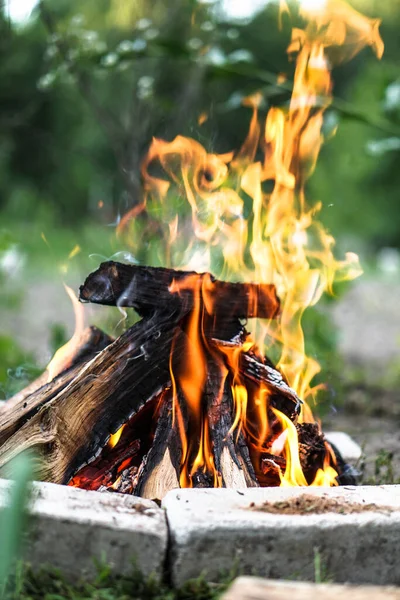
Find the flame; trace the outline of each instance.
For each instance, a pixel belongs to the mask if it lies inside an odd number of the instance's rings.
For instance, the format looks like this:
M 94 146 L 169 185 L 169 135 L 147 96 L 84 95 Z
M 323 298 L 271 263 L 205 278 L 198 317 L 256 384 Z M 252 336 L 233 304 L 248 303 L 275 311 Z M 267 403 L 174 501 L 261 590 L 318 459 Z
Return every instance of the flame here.
M 301 0 L 297 10 L 306 23 L 303 29 L 293 28 L 287 55 L 296 62 L 290 105 L 270 109 L 263 124 L 258 115 L 261 95 L 257 94 L 244 100 L 252 111 L 249 132 L 239 152 L 220 154 L 210 153 L 194 139 L 178 136 L 170 142 L 154 138 L 142 167 L 144 186 L 143 201 L 121 219 L 117 231 L 133 244 L 141 237 L 134 234 L 142 218 L 149 230 L 163 233 L 157 250 L 160 263 L 169 266 L 210 271 L 221 279 L 275 284 L 282 306 L 280 317 L 272 321 L 259 321 L 252 329 L 252 337 L 242 346 L 221 348 L 234 377 L 231 386 L 235 413 L 231 433 L 243 434 L 258 457 L 268 448 L 285 457 L 286 467 L 280 478 L 282 486 L 304 486 L 307 482 L 301 467 L 296 426 L 286 415 L 271 406 L 268 390 L 261 387 L 250 393 L 240 376 L 239 364 L 241 352 L 279 349 L 278 369 L 303 401 L 299 422 L 315 422 L 309 403 L 315 401 L 319 386 L 313 386 L 313 379 L 320 370 L 319 362 L 306 355 L 302 319 L 305 310 L 315 305 L 324 293 L 332 294 L 334 282 L 353 279 L 362 273 L 356 254 L 348 253 L 339 261 L 333 254 L 335 240 L 318 219 L 322 204 L 307 205 L 304 186 L 314 170 L 323 139 L 322 129 L 324 113 L 332 101 L 331 67 L 350 58 L 369 45 L 380 59 L 384 45 L 379 34 L 379 20 L 366 18 L 341 0 Z M 174 341 L 170 364 L 173 396 L 173 414 L 182 440 L 181 486 L 191 486 L 195 472 L 211 474 L 215 486 L 222 484 L 220 476 L 215 470 L 209 423 L 202 403 L 207 377 L 207 355 L 210 351 L 202 331 L 205 315 L 212 315 L 213 300 L 209 275 L 190 277 L 172 284 L 171 291 L 182 295 L 189 288 L 197 300 L 185 327 L 184 355 L 190 358 L 177 367 L 172 356 L 178 340 Z M 311 485 L 334 485 L 337 474 L 328 446 L 323 467 L 317 473 Z M 289 6 L 282 0 L 280 10 L 290 16 Z M 186 434 L 188 417 L 191 422 L 191 435 Z M 221 366 L 221 381 L 225 383 L 226 371 Z M 278 81 L 287 81 L 285 74 L 279 74 Z
M 178 420 L 178 426 L 183 446 L 180 482 L 181 487 L 191 487 L 195 474 L 202 473 L 212 477 L 214 487 L 222 487 L 222 481 L 215 468 L 209 433 L 209 424 L 203 407 L 202 398 L 207 376 L 207 361 L 206 354 L 209 350 L 209 346 L 203 331 L 206 314 L 212 315 L 213 306 L 212 281 L 209 273 L 201 277 L 196 274 L 190 275 L 179 281 L 173 281 L 170 287 L 172 293 L 183 294 L 187 291 L 193 291 L 194 306 L 188 317 L 188 322 L 183 327 L 185 335 L 183 354 L 190 357 L 176 370 L 171 361 L 170 367 L 173 391 L 173 404 L 174 424 Z M 186 403 L 193 432 L 192 436 L 188 440 L 177 389 L 181 390 Z M 193 460 L 193 454 L 195 447 L 194 441 L 199 439 L 197 453 Z M 221 369 L 226 377 L 226 371 L 221 364 Z
M 123 425 L 113 434 L 111 434 L 109 439 L 108 444 L 109 448 L 114 448 L 118 443 L 121 437 L 125 425 Z
M 59 373 L 68 368 L 71 364 L 79 344 L 81 336 L 84 330 L 84 306 L 79 301 L 73 290 L 64 283 L 64 287 L 72 303 L 75 316 L 75 330 L 70 340 L 65 345 L 58 349 L 49 363 L 46 369 L 48 373 L 48 382 L 52 381 Z

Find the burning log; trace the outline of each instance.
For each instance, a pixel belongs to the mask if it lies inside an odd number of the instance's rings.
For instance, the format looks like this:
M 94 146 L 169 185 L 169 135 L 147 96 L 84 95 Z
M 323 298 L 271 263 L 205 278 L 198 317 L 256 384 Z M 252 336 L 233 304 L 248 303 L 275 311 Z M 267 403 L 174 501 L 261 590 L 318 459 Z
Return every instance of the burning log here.
M 179 470 L 182 451 L 178 432 L 176 426 L 173 421 L 172 410 L 172 397 L 164 395 L 154 437 L 151 449 L 143 459 L 135 490 L 135 494 L 149 499 L 162 498 L 170 489 L 179 488 Z
M 13 435 L 3 443 L 0 449 L 0 472 L 4 473 L 5 466 L 15 455 L 28 448 L 34 447 L 45 458 L 41 468 L 41 476 L 47 480 L 59 483 L 67 483 L 80 467 L 93 459 L 106 444 L 111 434 L 116 432 L 127 420 L 162 390 L 169 381 L 169 357 L 174 331 L 174 322 L 168 322 L 155 316 L 138 323 L 83 366 L 73 381 L 47 402 Z
M 88 327 L 83 333 L 73 353 L 68 359 L 68 367 L 52 380 L 49 382 L 49 372 L 47 368 L 40 376 L 25 388 L 9 399 L 0 409 L 0 446 L 16 431 L 37 412 L 42 405 L 48 402 L 71 383 L 81 370 L 84 364 L 94 357 L 96 353 L 104 349 L 113 339 L 96 327 Z
M 95 326 L 90 326 L 84 330 L 71 355 L 66 357 L 67 367 L 69 368 L 86 360 L 93 356 L 97 352 L 106 347 L 112 340 L 109 336 Z M 12 411 L 17 406 L 26 398 L 31 395 L 43 386 L 51 381 L 51 374 L 47 368 L 43 373 L 26 387 L 7 400 L 5 408 L 8 412 Z
M 263 388 L 269 399 L 267 410 L 273 436 L 280 432 L 274 409 L 295 424 L 302 402 L 269 361 L 261 357 L 251 344 L 245 346 L 248 335 L 240 321 L 241 316 L 276 316 L 279 306 L 273 286 L 219 282 L 209 275 L 123 265 L 116 263 L 103 263 L 97 271 L 88 277 L 80 292 L 82 300 L 134 307 L 144 318 L 113 342 L 93 330 L 97 337 L 91 353 L 79 351 L 74 364 L 49 383 L 30 394 L 26 392 L 14 398 L 0 429 L 0 473 L 7 474 L 8 463 L 18 453 L 28 448 L 35 448 L 42 460 L 40 475 L 45 480 L 95 489 L 133 493 L 150 498 L 162 497 L 168 490 L 181 485 L 243 487 L 279 484 L 279 470 L 285 462 L 283 458 L 264 455 L 260 464 L 235 414 L 234 383 L 238 377 L 249 393 L 248 411 L 255 412 L 254 389 Z M 325 454 L 322 438 L 311 432 L 300 447 L 302 462 L 310 474 L 322 466 Z M 198 408 L 185 385 L 189 374 L 194 377 Z M 233 353 L 239 357 L 236 369 L 229 358 Z
M 201 282 L 205 279 L 208 284 L 207 293 L 203 297 L 206 301 L 206 309 L 217 318 L 228 313 L 230 319 L 241 318 L 273 318 L 279 313 L 279 301 L 276 295 L 275 286 L 266 284 L 231 283 L 218 281 L 210 274 L 199 274 L 194 272 L 178 271 L 171 269 L 128 265 L 110 261 L 101 264 L 98 270 L 89 275 L 84 284 L 80 289 L 80 300 L 83 301 L 113 306 L 132 307 L 142 316 L 147 316 L 157 310 L 172 306 L 186 313 L 192 310 L 199 299 L 203 289 L 201 285 L 181 288 L 179 284 L 191 278 Z
M 251 462 L 247 445 L 244 441 L 242 433 L 233 428 L 233 400 L 229 381 L 221 379 L 221 370 L 216 368 L 214 363 L 208 362 L 208 375 L 204 394 L 205 396 L 215 467 L 221 475 L 224 487 L 234 488 L 249 487 L 257 487 L 258 485 L 253 466 Z

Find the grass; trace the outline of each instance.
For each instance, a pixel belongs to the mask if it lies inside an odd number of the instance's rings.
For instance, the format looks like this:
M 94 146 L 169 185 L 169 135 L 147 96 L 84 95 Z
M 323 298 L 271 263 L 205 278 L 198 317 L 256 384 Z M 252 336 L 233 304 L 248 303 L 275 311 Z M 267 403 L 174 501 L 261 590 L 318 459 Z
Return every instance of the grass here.
M 314 581 L 316 584 L 329 583 L 333 583 L 333 577 L 329 573 L 327 566 L 324 560 L 318 547 L 314 547 Z
M 4 596 L 11 573 L 14 571 L 13 566 L 19 554 L 22 541 L 22 535 L 25 527 L 27 515 L 26 506 L 29 499 L 29 485 L 32 475 L 32 466 L 31 457 L 25 454 L 22 454 L 14 460 L 11 466 L 12 467 L 14 482 L 10 490 L 9 503 L 0 511 L 0 599 Z
M 364 485 L 385 485 L 400 484 L 400 474 L 395 472 L 393 461 L 394 458 L 392 453 L 382 448 L 378 453 L 375 459 L 374 474 L 370 477 L 362 477 L 362 478 L 360 483 Z M 359 467 L 362 473 L 363 471 L 364 465 L 362 464 Z
M 202 578 L 189 581 L 183 587 L 176 589 L 151 577 L 145 578 L 134 567 L 130 576 L 120 577 L 113 575 L 109 567 L 99 564 L 96 580 L 89 582 L 83 580 L 70 583 L 56 570 L 47 568 L 35 573 L 27 566 L 20 563 L 17 567 L 13 576 L 9 579 L 6 592 L 1 600 L 149 600 L 217 600 L 226 589 L 233 578 L 233 574 L 220 583 L 208 583 Z

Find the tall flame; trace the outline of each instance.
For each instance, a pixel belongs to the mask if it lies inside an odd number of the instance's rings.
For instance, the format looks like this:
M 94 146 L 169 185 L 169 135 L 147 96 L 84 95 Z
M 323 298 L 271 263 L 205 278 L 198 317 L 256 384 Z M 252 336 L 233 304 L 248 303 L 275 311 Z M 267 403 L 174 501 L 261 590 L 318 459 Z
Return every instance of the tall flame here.
M 143 164 L 144 194 L 143 202 L 120 221 L 119 233 L 128 232 L 130 240 L 139 238 L 131 235 L 139 223 L 153 223 L 163 234 L 158 250 L 160 261 L 169 266 L 208 270 L 223 279 L 275 284 L 282 304 L 281 316 L 274 321 L 258 323 L 253 331 L 254 348 L 279 347 L 280 357 L 277 366 L 291 386 L 304 401 L 299 421 L 315 422 L 308 401 L 315 399 L 317 389 L 312 382 L 320 367 L 316 360 L 306 355 L 304 335 L 301 324 L 304 311 L 318 302 L 324 292 L 332 293 L 333 282 L 353 279 L 362 273 L 357 255 L 348 252 L 343 260 L 336 259 L 333 253 L 335 241 L 318 219 L 321 202 L 309 207 L 305 195 L 305 185 L 314 170 L 323 139 L 322 129 L 324 112 L 332 101 L 331 66 L 350 59 L 365 46 L 371 46 L 379 58 L 383 53 L 383 44 L 378 31 L 379 21 L 366 18 L 341 0 L 303 1 L 298 8 L 300 17 L 307 22 L 303 29 L 293 28 L 288 54 L 296 63 L 291 99 L 288 106 L 271 108 L 264 123 L 259 122 L 258 109 L 261 98 L 259 94 L 245 100 L 252 110 L 249 134 L 238 153 L 210 154 L 195 140 L 178 136 L 171 142 L 154 138 Z M 190 359 L 178 374 L 171 365 L 175 402 L 175 416 L 178 421 L 184 448 L 181 485 L 190 485 L 194 469 L 213 470 L 207 420 L 201 414 L 201 394 L 207 376 L 201 329 L 202 311 L 198 305 L 193 311 L 187 332 Z M 267 390 L 259 388 L 254 401 L 258 409 L 254 424 L 248 421 L 247 409 L 248 397 L 239 375 L 237 350 L 225 349 L 227 359 L 237 375 L 232 387 L 236 413 L 234 428 L 244 431 L 254 448 L 262 449 L 271 427 L 267 417 L 269 402 Z M 294 424 L 275 408 L 274 414 L 281 427 L 281 451 L 286 461 L 286 470 L 281 475 L 281 485 L 307 485 L 299 460 L 297 432 Z M 183 417 L 178 401 L 178 388 L 182 390 L 190 411 L 195 414 L 200 447 L 191 469 L 187 463 L 193 441 L 186 439 Z M 336 471 L 326 461 L 312 485 L 333 485 Z M 282 0 L 280 9 L 290 15 L 289 7 Z M 207 295 L 206 282 L 201 281 L 203 297 Z M 187 280 L 185 285 L 200 285 L 197 277 L 193 284 Z

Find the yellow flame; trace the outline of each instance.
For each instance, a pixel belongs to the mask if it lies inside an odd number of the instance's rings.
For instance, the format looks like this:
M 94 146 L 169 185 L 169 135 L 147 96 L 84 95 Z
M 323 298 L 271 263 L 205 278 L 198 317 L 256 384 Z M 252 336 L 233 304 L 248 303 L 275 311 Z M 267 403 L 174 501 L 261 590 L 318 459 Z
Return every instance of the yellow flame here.
M 123 425 L 113 434 L 111 434 L 109 439 L 108 444 L 109 448 L 114 448 L 118 443 L 121 437 L 125 425 Z
M 74 246 L 74 247 L 71 251 L 68 256 L 68 259 L 72 259 L 73 258 L 82 251 L 79 245 L 78 244 Z
M 84 329 L 84 306 L 79 301 L 73 290 L 64 283 L 64 287 L 72 303 L 75 317 L 75 330 L 73 335 L 69 341 L 65 345 L 58 349 L 49 363 L 46 369 L 48 373 L 48 381 L 50 381 L 56 377 L 59 373 L 70 366 L 77 348 L 78 348 L 80 339 Z
M 305 309 L 315 305 L 324 293 L 332 293 L 334 282 L 352 279 L 362 273 L 356 254 L 348 253 L 340 261 L 333 254 L 335 241 L 318 219 L 321 202 L 308 206 L 305 195 L 306 182 L 314 170 L 323 139 L 322 128 L 324 113 L 332 100 L 331 66 L 350 59 L 365 46 L 370 46 L 380 58 L 384 49 L 378 30 L 379 21 L 365 17 L 340 0 L 301 0 L 298 11 L 305 21 L 305 28 L 293 28 L 287 55 L 296 62 L 292 94 L 288 107 L 271 107 L 264 123 L 258 117 L 261 95 L 255 94 L 244 101 L 253 110 L 248 134 L 239 152 L 222 154 L 208 153 L 202 145 L 193 139 L 178 136 L 170 142 L 155 138 L 143 163 L 144 195 L 142 203 L 122 218 L 117 232 L 128 232 L 127 240 L 134 245 L 142 238 L 135 234 L 141 218 L 146 213 L 146 226 L 163 233 L 157 254 L 170 266 L 206 270 L 223 279 L 275 284 L 282 304 L 280 317 L 271 322 L 258 322 L 252 329 L 252 346 L 263 350 L 273 346 L 281 353 L 277 365 L 289 384 L 304 401 L 299 421 L 315 422 L 307 401 L 314 400 L 318 389 L 312 382 L 320 367 L 317 361 L 306 354 L 302 320 Z M 202 309 L 196 305 L 187 328 L 190 359 L 179 373 L 171 372 L 175 402 L 174 418 L 178 423 L 183 445 L 183 463 L 188 460 L 194 440 L 187 440 L 181 410 L 177 403 L 178 388 L 182 389 L 190 411 L 197 416 L 196 434 L 200 440 L 197 467 L 212 468 L 212 449 L 209 442 L 208 427 L 201 410 L 201 399 L 206 377 L 206 368 L 201 330 Z M 265 389 L 260 388 L 250 395 L 239 374 L 240 353 L 248 350 L 226 348 L 222 349 L 235 376 L 232 386 L 235 409 L 234 429 L 244 432 L 253 447 L 261 452 L 270 431 L 268 420 L 269 396 Z M 286 466 L 280 485 L 307 485 L 299 460 L 296 426 L 284 414 L 274 411 L 280 423 Z M 333 485 L 336 473 L 328 458 L 312 485 Z M 185 467 L 182 472 L 181 485 L 190 485 L 190 474 Z M 281 10 L 290 16 L 289 4 L 281 0 Z M 196 277 L 190 285 L 201 285 Z M 285 76 L 280 74 L 278 80 L 283 83 Z M 177 197 L 180 201 L 178 220 Z

